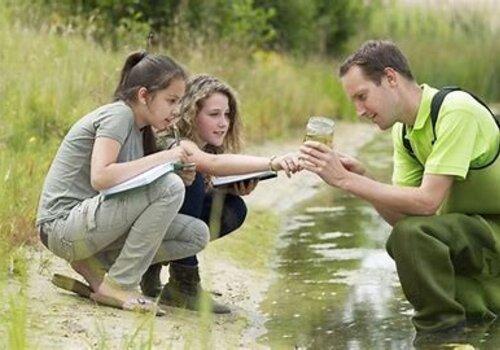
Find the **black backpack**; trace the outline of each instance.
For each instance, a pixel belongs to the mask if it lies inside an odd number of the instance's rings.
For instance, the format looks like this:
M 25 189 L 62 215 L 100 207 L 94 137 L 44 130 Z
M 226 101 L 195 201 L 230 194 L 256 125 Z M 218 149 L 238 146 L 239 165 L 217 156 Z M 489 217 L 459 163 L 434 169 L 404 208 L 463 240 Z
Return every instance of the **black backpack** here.
M 454 91 L 463 91 L 467 93 L 472 96 L 475 100 L 485 107 L 490 113 L 494 119 L 499 130 L 500 130 L 500 115 L 496 114 L 479 98 L 472 93 L 468 91 L 464 90 L 459 87 L 455 86 L 447 86 L 439 90 L 434 96 L 431 102 L 430 115 L 432 124 L 433 136 L 432 144 L 436 142 L 435 126 L 437 122 L 439 111 L 443 101 L 447 94 Z M 403 124 L 402 133 L 402 141 L 405 148 L 412 157 L 418 161 L 416 157 L 409 141 L 406 137 L 406 126 L 407 125 Z M 473 169 L 479 169 L 484 168 L 492 164 L 496 159 L 499 155 L 500 151 L 500 146 L 496 155 L 492 161 L 487 164 Z

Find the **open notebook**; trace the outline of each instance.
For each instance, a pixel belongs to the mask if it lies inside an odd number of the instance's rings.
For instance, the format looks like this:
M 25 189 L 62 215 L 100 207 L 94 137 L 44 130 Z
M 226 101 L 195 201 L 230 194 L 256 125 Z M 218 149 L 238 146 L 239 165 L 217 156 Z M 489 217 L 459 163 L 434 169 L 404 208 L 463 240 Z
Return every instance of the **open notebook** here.
M 100 191 L 100 193 L 104 198 L 108 197 L 112 195 L 147 185 L 151 183 L 157 179 L 161 176 L 169 172 L 174 171 L 175 167 L 174 163 L 170 162 L 154 167 L 132 178 L 110 188 Z

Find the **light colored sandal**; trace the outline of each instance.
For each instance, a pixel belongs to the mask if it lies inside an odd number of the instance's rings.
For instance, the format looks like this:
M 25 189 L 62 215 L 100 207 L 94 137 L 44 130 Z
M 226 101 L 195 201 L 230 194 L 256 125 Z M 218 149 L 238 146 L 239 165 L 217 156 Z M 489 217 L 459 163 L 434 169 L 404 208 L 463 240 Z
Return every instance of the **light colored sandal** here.
M 128 311 L 132 311 L 142 313 L 153 313 L 157 316 L 163 316 L 167 313 L 162 309 L 153 301 L 142 296 L 135 297 L 131 297 L 124 302 L 120 300 L 110 296 L 106 296 L 96 293 L 91 293 L 90 298 L 100 304 L 117 308 L 122 309 Z
M 153 313 L 157 316 L 162 316 L 167 313 L 162 309 L 152 300 L 147 298 L 142 295 L 137 295 L 131 296 L 124 302 L 114 297 L 107 295 L 103 295 L 97 292 L 95 292 L 90 294 L 90 298 L 100 304 L 114 307 L 129 311 L 144 313 Z M 106 274 L 104 277 L 103 281 L 113 286 L 114 288 L 121 289 L 121 286 L 117 285 L 113 280 L 110 280 Z

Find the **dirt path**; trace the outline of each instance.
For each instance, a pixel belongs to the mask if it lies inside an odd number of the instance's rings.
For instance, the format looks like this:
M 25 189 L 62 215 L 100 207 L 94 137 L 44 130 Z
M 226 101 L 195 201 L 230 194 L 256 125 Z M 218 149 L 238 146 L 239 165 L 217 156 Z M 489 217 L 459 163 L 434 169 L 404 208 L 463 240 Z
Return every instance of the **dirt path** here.
M 263 348 L 255 342 L 255 338 L 264 331 L 264 317 L 259 314 L 258 306 L 272 278 L 271 269 L 256 271 L 240 267 L 232 261 L 220 257 L 217 252 L 209 247 L 201 256 L 204 286 L 223 294 L 220 300 L 230 305 L 234 311 L 232 314 L 201 319 L 193 312 L 170 308 L 167 316 L 153 319 L 106 307 L 99 307 L 88 301 L 53 287 L 50 282 L 50 276 L 55 272 L 77 277 L 69 268 L 67 263 L 53 256 L 45 249 L 30 250 L 28 254 L 31 267 L 29 274 L 28 303 L 28 332 L 30 343 L 39 349 L 142 348 L 151 341 L 154 348 L 229 348 Z M 277 179 L 261 183 L 247 201 L 250 210 L 257 208 L 269 209 L 281 216 L 295 204 L 313 195 L 321 182 L 315 175 L 304 173 L 287 180 L 284 175 Z M 336 131 L 335 142 L 340 149 L 352 154 L 373 137 L 375 129 L 370 125 L 341 123 Z M 301 142 L 296 143 L 276 144 L 271 143 L 248 148 L 247 153 L 271 155 L 296 150 Z M 7 288 L 15 294 L 19 286 L 12 282 Z M 168 277 L 164 270 L 163 281 Z

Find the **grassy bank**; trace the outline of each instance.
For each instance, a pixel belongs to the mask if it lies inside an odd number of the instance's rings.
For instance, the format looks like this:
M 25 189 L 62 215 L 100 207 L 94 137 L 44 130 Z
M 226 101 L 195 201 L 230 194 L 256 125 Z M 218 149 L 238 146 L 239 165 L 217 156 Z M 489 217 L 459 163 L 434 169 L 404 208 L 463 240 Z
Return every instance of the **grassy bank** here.
M 110 100 L 123 60 L 127 53 L 136 48 L 125 47 L 117 52 L 102 47 L 77 35 L 60 36 L 48 30 L 37 32 L 27 28 L 9 16 L 9 10 L 3 7 L 0 12 L 0 38 L 3 48 L 0 58 L 0 92 L 2 96 L 0 130 L 0 236 L 15 246 L 30 240 L 34 235 L 33 225 L 38 196 L 45 175 L 52 158 L 62 138 L 74 121 L 97 106 Z M 288 130 L 302 126 L 309 115 L 315 113 L 340 115 L 347 104 L 331 97 L 340 91 L 338 84 L 331 77 L 331 67 L 325 62 L 313 62 L 302 64 L 276 54 L 260 52 L 250 58 L 233 52 L 226 54 L 212 54 L 209 47 L 190 54 L 182 52 L 178 58 L 192 73 L 205 72 L 216 74 L 227 80 L 240 92 L 247 139 L 250 142 L 272 137 L 285 136 Z
M 79 36 L 66 33 L 62 36 L 47 28 L 37 31 L 28 28 L 9 15 L 9 9 L 0 1 L 0 40 L 3 44 L 0 59 L 0 92 L 2 96 L 0 107 L 0 254 L 0 294 L 3 300 L 12 300 L 1 305 L 0 332 L 2 340 L 0 346 L 15 349 L 29 348 L 29 324 L 32 320 L 28 313 L 25 293 L 26 255 L 21 247 L 37 240 L 34 224 L 38 197 L 46 172 L 62 138 L 76 120 L 95 107 L 109 101 L 126 53 L 142 47 L 125 47 L 115 52 Z M 339 84 L 331 79 L 332 69 L 326 62 L 301 63 L 274 53 L 259 52 L 250 57 L 233 52 L 223 53 L 207 46 L 197 51 L 168 52 L 180 61 L 193 73 L 206 72 L 215 74 L 225 79 L 239 91 L 248 142 L 254 142 L 271 137 L 284 137 L 288 130 L 302 126 L 310 113 L 322 113 L 340 115 L 347 104 L 345 100 L 343 105 L 330 97 L 340 91 Z M 278 221 L 273 215 L 260 212 L 248 219 L 246 229 L 238 233 L 240 238 L 224 244 L 231 247 L 227 256 L 253 267 L 262 268 L 273 245 L 274 236 L 261 233 L 277 229 Z M 255 255 L 252 249 L 253 242 L 259 241 L 263 248 Z M 4 283 L 9 280 L 11 287 L 5 288 Z
M 3 0 L 0 4 L 0 38 L 3 50 L 0 56 L 0 92 L 2 96 L 0 127 L 0 237 L 11 246 L 17 246 L 34 238 L 33 224 L 38 195 L 47 169 L 60 141 L 73 122 L 97 106 L 109 101 L 124 58 L 128 52 L 142 47 L 123 46 L 117 51 L 99 45 L 83 36 L 72 33 L 70 28 L 39 26 L 37 30 L 30 29 L 13 14 Z M 336 63 L 330 59 L 295 59 L 274 52 L 258 51 L 249 55 L 243 48 L 228 47 L 222 44 L 180 42 L 174 49 L 156 48 L 156 51 L 167 52 L 179 60 L 193 73 L 206 72 L 218 75 L 229 82 L 239 92 L 244 119 L 247 142 L 258 142 L 270 138 L 285 137 L 291 130 L 302 128 L 309 115 L 320 114 L 353 119 L 353 111 L 341 89 L 338 79 L 333 79 Z M 349 44 L 352 50 L 367 38 L 393 38 L 408 55 L 418 80 L 437 86 L 456 84 L 466 87 L 491 100 L 500 99 L 499 65 L 500 45 L 498 41 L 498 10 L 491 2 L 483 1 L 473 8 L 432 5 L 394 5 L 382 7 L 374 13 L 369 25 Z M 131 42 L 138 42 L 137 38 L 131 34 Z

